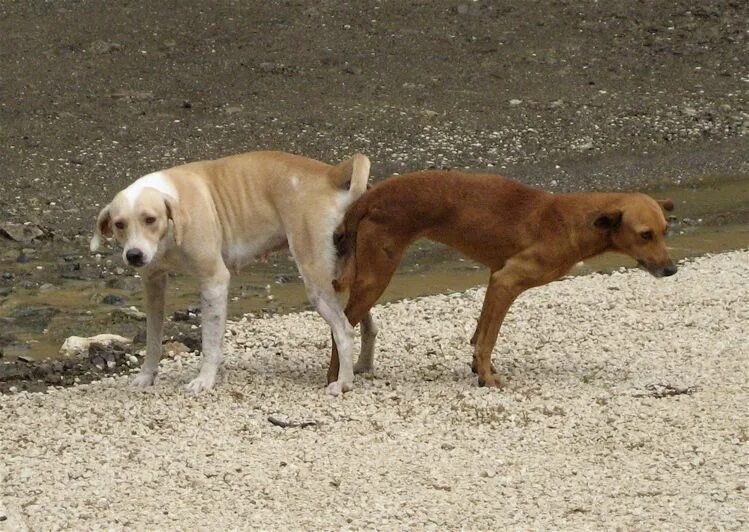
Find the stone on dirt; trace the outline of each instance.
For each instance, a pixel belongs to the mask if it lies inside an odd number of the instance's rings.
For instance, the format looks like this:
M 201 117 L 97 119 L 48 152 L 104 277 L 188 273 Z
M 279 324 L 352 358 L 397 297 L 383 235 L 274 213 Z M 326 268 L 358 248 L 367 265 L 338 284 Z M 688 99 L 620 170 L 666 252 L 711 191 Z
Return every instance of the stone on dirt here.
M 109 334 L 100 334 L 92 337 L 86 337 L 72 336 L 67 338 L 60 349 L 60 354 L 64 356 L 76 356 L 81 354 L 87 352 L 92 345 L 97 345 L 105 347 L 117 347 L 122 348 L 131 345 L 132 340 L 119 335 Z

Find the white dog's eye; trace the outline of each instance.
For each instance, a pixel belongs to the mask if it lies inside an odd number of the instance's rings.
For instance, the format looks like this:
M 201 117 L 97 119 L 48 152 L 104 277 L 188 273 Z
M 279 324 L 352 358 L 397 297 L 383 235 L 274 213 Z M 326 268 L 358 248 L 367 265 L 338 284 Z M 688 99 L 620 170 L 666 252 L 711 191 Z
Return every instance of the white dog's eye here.
M 116 228 L 121 230 L 125 228 L 125 223 L 121 221 L 119 221 L 115 223 L 115 226 Z
M 155 217 L 150 216 L 145 218 L 145 223 L 150 225 L 151 224 L 155 223 L 156 219 Z

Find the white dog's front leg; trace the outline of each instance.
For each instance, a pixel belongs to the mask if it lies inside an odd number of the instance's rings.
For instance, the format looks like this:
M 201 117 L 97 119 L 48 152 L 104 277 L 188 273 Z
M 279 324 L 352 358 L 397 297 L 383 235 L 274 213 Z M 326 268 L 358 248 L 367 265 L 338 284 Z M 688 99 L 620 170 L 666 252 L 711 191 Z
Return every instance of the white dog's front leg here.
M 215 382 L 218 369 L 223 359 L 222 348 L 225 327 L 227 308 L 227 300 L 230 275 L 227 269 L 222 264 L 220 270 L 213 276 L 203 281 L 201 287 L 202 341 L 203 361 L 199 375 L 187 385 L 187 389 L 195 394 L 211 389 Z
M 151 277 L 144 277 L 143 281 L 147 319 L 147 331 L 146 354 L 140 371 L 131 384 L 134 388 L 144 388 L 152 385 L 158 372 L 162 349 L 163 325 L 165 310 L 165 291 L 167 278 L 165 274 L 161 274 Z

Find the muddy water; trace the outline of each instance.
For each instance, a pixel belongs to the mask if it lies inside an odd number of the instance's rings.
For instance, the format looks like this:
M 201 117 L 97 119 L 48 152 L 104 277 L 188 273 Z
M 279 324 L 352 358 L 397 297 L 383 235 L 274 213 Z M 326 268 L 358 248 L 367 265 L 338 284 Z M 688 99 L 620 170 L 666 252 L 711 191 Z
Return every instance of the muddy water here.
M 36 258 L 25 263 L 3 259 L 0 263 L 3 271 L 20 277 L 31 270 L 39 271 L 49 270 L 46 286 L 26 288 L 21 285 L 0 290 L 0 338 L 10 335 L 13 341 L 0 345 L 7 360 L 22 356 L 38 359 L 57 355 L 60 345 L 67 336 L 111 332 L 133 336 L 144 323 L 111 315 L 114 309 L 132 306 L 142 309 L 142 293 L 138 281 L 127 271 L 108 277 L 85 280 L 69 280 L 54 277 L 55 263 L 59 271 L 59 245 L 52 244 Z M 705 179 L 696 185 L 651 191 L 655 197 L 673 199 L 676 204 L 669 246 L 675 259 L 749 246 L 749 178 L 741 179 Z M 411 249 L 382 299 L 388 301 L 409 297 L 460 290 L 485 283 L 488 277 L 486 270 L 445 247 L 422 241 Z M 271 262 L 252 265 L 233 277 L 228 311 L 233 317 L 246 313 L 285 312 L 310 308 L 294 264 L 287 255 L 277 255 Z M 199 295 L 195 280 L 176 275 L 170 281 L 167 309 L 169 313 L 198 305 Z M 576 267 L 572 274 L 634 266 L 633 261 L 626 257 L 609 254 Z M 118 268 L 119 254 L 115 252 L 100 259 L 110 269 Z M 101 303 L 104 296 L 122 298 L 112 304 Z

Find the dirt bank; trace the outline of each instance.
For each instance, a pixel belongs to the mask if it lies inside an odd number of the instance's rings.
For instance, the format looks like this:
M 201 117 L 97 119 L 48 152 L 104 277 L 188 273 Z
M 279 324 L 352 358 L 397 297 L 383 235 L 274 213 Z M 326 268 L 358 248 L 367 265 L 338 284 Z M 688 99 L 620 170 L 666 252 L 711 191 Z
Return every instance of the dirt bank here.
M 671 279 L 656 280 L 639 271 L 572 278 L 528 292 L 511 308 L 494 361 L 509 383 L 504 391 L 477 388 L 469 367 L 469 342 L 484 290 L 405 301 L 375 308 L 381 328 L 375 376 L 357 379 L 357 389 L 340 400 L 324 396 L 322 382 L 330 334 L 316 313 L 304 313 L 230 323 L 227 364 L 217 391 L 197 398 L 186 395 L 181 386 L 196 372 L 197 360 L 191 355 L 166 363 L 156 386 L 143 394 L 127 388 L 127 376 L 48 393 L 0 395 L 0 510 L 11 528 L 269 528 L 500 528 L 745 529 L 749 522 L 746 470 L 749 435 L 746 330 L 749 313 L 749 250 L 695 259 Z M 285 422 L 305 426 L 280 428 Z
M 710 174 L 749 173 L 748 144 L 749 2 L 716 0 L 657 2 L 483 2 L 378 1 L 264 2 L 105 2 L 83 0 L 75 2 L 4 2 L 0 7 L 0 173 L 3 183 L 0 205 L 2 219 L 40 223 L 62 238 L 89 231 L 98 206 L 138 175 L 186 161 L 260 148 L 284 149 L 334 161 L 358 149 L 372 156 L 377 179 L 396 171 L 434 166 L 488 168 L 555 189 L 628 188 Z

